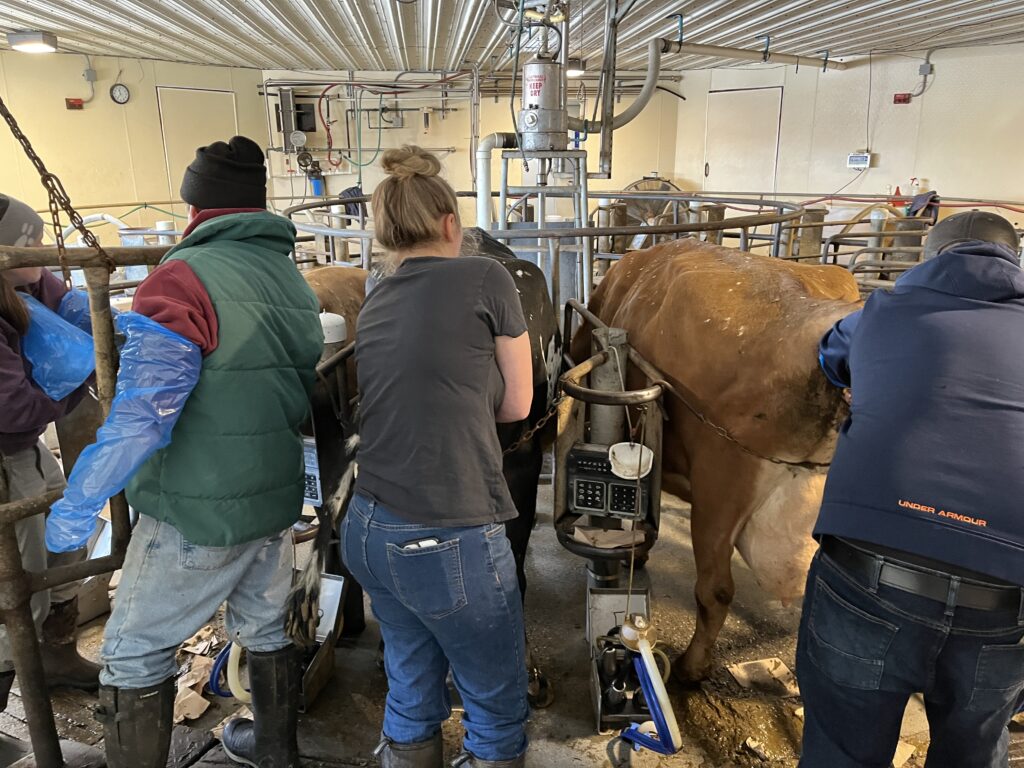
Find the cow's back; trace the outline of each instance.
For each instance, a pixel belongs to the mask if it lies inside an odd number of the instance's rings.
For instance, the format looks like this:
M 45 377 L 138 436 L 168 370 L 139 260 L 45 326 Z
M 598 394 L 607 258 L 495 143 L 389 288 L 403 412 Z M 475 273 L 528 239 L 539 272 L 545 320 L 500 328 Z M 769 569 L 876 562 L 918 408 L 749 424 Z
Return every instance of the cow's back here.
M 841 398 L 817 369 L 817 343 L 833 322 L 859 307 L 857 285 L 848 271 L 839 267 L 798 264 L 743 252 L 686 238 L 629 254 L 610 270 L 591 300 L 591 308 L 606 324 L 627 329 L 631 344 L 674 382 L 693 392 L 706 416 L 727 428 L 740 442 L 761 453 L 793 461 L 827 461 Z M 574 348 L 574 358 L 579 360 L 583 349 Z

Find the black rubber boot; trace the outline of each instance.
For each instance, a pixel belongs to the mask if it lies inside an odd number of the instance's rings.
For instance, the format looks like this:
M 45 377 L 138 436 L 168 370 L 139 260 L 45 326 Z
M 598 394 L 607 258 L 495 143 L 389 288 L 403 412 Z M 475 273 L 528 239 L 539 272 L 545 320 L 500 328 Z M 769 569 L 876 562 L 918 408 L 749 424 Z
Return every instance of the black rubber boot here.
M 52 604 L 48 615 L 42 627 L 40 649 L 48 688 L 70 687 L 88 691 L 95 691 L 99 686 L 100 666 L 82 657 L 78 652 L 76 642 L 78 615 L 78 597 L 68 601 Z
M 248 663 L 254 720 L 238 718 L 229 722 L 223 731 L 222 742 L 226 754 L 237 763 L 255 768 L 300 768 L 297 735 L 298 706 L 301 682 L 301 672 L 298 654 L 293 645 L 281 650 L 268 653 L 248 653 Z
M 525 753 L 516 758 L 510 760 L 496 761 L 489 761 L 481 760 L 465 752 L 452 764 L 452 768 L 525 768 Z
M 156 686 L 140 689 L 123 689 L 101 686 L 99 690 L 99 706 L 96 711 L 97 719 L 103 726 L 106 755 L 108 768 L 166 768 L 171 739 L 173 711 L 176 690 L 173 678 Z
M 380 758 L 381 768 L 443 768 L 443 737 L 440 730 L 434 737 L 426 741 L 408 744 L 398 743 L 386 737 L 382 741 L 373 754 Z
M 0 711 L 5 711 L 8 704 L 10 692 L 16 675 L 14 670 L 4 672 L 0 672 Z

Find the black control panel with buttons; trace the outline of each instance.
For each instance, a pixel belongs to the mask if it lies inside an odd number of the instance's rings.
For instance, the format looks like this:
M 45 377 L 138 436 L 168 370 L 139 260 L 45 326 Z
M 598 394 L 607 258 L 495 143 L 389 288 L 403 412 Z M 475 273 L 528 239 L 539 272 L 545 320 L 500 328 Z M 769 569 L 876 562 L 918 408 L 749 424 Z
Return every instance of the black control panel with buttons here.
M 639 509 L 637 502 L 637 481 L 622 479 L 613 474 L 611 462 L 608 458 L 608 447 L 590 444 L 578 444 L 570 451 L 566 462 L 568 489 L 567 499 L 571 512 L 578 514 L 613 517 L 625 519 L 643 519 L 648 514 L 651 474 L 640 480 L 640 498 Z

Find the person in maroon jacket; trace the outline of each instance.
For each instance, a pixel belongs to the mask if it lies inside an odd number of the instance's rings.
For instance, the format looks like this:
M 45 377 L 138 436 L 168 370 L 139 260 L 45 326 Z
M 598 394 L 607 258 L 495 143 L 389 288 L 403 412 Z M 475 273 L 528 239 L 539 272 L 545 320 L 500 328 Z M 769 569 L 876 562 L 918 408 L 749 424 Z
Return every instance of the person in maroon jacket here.
M 43 268 L 0 270 L 0 466 L 11 501 L 28 498 L 65 487 L 65 477 L 60 465 L 40 438 L 48 426 L 74 408 L 88 393 L 85 384 L 60 401 L 52 400 L 32 378 L 32 366 L 23 353 L 22 342 L 30 323 L 29 312 L 19 293 L 29 294 L 53 311 L 58 313 L 68 292 L 61 280 Z M 66 686 L 94 691 L 98 686 L 99 667 L 78 655 L 75 639 L 77 624 L 77 583 L 34 594 L 31 600 L 33 615 L 42 640 L 42 654 L 47 680 L 52 687 Z M 37 515 L 16 523 L 16 532 L 24 567 L 32 572 L 85 559 L 87 550 L 48 555 L 44 540 L 44 515 Z M 30 207 L 15 199 L 0 195 L 0 245 L 39 246 L 43 232 L 43 221 Z M 15 674 L 6 634 L 0 626 L 0 705 L 4 709 Z

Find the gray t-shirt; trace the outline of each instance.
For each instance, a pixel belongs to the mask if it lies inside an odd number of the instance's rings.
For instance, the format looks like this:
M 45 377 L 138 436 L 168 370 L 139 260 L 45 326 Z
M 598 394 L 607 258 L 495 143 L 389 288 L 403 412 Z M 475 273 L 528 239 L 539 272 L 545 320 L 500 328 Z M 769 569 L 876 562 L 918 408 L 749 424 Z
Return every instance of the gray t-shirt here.
M 426 257 L 406 260 L 392 276 L 382 281 L 368 296 L 358 318 L 356 356 L 361 401 L 359 467 L 356 490 L 373 497 L 396 514 L 413 522 L 448 527 L 479 525 L 513 519 L 517 514 L 502 473 L 502 458 L 493 415 L 504 397 L 504 384 L 495 359 L 495 336 L 518 337 L 527 330 L 514 280 L 500 262 L 478 257 Z

